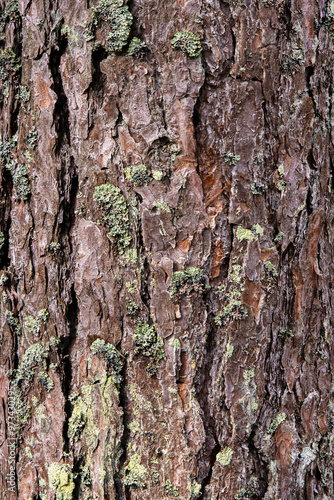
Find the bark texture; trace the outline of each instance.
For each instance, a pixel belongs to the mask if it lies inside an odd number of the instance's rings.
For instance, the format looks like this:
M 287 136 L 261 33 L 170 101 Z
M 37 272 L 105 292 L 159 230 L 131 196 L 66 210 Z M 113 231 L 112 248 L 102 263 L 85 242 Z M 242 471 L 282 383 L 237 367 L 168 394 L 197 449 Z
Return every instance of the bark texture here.
M 321 0 L 163 0 L 131 0 L 127 5 L 118 0 L 1 0 L 0 29 L 1 141 L 0 256 L 1 260 L 0 439 L 0 489 L 3 500 L 133 500 L 137 499 L 268 500 L 333 500 L 334 431 L 333 336 L 334 215 L 333 180 L 333 60 L 334 4 Z

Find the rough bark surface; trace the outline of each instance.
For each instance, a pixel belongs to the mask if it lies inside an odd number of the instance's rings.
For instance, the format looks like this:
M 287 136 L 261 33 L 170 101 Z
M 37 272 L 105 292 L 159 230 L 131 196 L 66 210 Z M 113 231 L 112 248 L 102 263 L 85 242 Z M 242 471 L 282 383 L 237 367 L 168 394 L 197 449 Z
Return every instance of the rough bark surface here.
M 0 419 L 1 498 L 5 500 L 139 499 L 268 500 L 333 499 L 334 432 L 333 335 L 334 216 L 333 179 L 333 64 L 334 4 L 320 0 L 188 0 L 132 0 L 123 8 L 133 16 L 128 42 L 135 36 L 147 44 L 139 58 L 128 54 L 126 44 L 117 54 L 108 50 L 109 23 L 99 15 L 89 34 L 89 26 L 104 1 L 72 0 L 1 0 L 0 5 L 1 164 L 0 237 L 1 278 Z M 110 219 L 97 199 L 97 186 L 114 185 L 124 214 Z M 195 58 L 171 45 L 175 33 L 185 30 L 199 36 L 203 51 Z

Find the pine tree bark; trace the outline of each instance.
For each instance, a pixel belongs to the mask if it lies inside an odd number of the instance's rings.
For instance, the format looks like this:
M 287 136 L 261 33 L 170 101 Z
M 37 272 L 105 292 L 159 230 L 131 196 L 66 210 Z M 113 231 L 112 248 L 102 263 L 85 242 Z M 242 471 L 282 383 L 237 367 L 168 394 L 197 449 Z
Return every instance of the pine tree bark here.
M 0 234 L 1 277 L 0 420 L 0 489 L 4 500 L 140 499 L 269 500 L 333 499 L 333 243 L 333 58 L 334 6 L 328 2 L 277 0 L 224 1 L 214 0 L 122 1 L 0 0 L 1 169 Z

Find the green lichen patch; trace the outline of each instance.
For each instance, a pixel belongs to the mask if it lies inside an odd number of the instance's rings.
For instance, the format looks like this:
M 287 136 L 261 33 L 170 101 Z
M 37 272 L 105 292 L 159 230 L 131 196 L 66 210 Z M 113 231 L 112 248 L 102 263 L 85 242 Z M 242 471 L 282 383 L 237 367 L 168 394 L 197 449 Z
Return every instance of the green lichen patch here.
M 5 314 L 7 323 L 12 329 L 15 334 L 15 335 L 19 335 L 22 333 L 19 319 L 10 311 L 8 309 Z
M 159 170 L 153 169 L 152 171 L 152 175 L 153 179 L 158 180 L 156 181 L 161 181 L 163 179 L 164 175 L 164 173 L 163 172 Z
M 21 163 L 18 161 L 17 150 L 17 136 L 16 134 L 10 139 L 6 139 L 0 142 L 0 164 L 8 170 L 10 171 L 16 190 L 18 200 L 27 200 L 30 193 L 30 185 L 28 175 L 30 158 L 26 158 L 27 163 Z
M 57 461 L 49 466 L 48 471 L 49 484 L 52 489 L 56 490 L 56 500 L 72 500 L 75 487 L 73 475 L 71 467 L 67 464 L 60 465 Z
M 61 248 L 61 247 L 60 243 L 59 243 L 52 241 L 46 246 L 46 251 L 54 255 L 56 255 L 60 252 Z
M 131 455 L 128 463 L 125 467 L 122 476 L 122 481 L 124 485 L 135 488 L 143 488 L 146 486 L 147 474 L 147 469 L 140 462 L 139 452 L 136 452 Z
M 216 459 L 222 466 L 226 466 L 229 465 L 232 459 L 233 455 L 233 451 L 231 448 L 227 447 L 225 447 L 223 451 L 218 453 Z
M 15 405 L 14 411 L 15 411 L 16 424 L 18 429 L 28 423 L 31 416 L 31 410 L 28 399 L 28 393 L 32 385 L 36 372 L 38 372 L 37 377 L 38 379 L 49 392 L 53 387 L 53 381 L 47 374 L 47 365 L 46 361 L 49 355 L 50 348 L 55 346 L 56 342 L 51 342 L 49 343 L 36 343 L 32 345 L 26 350 L 18 367 L 14 372 L 14 379 L 11 386 L 14 395 Z
M 78 397 L 75 402 L 71 416 L 68 423 L 68 435 L 71 440 L 75 442 L 80 439 L 81 433 L 87 422 L 87 416 L 88 406 L 85 401 L 82 397 Z
M 263 236 L 264 232 L 263 228 L 258 224 L 254 224 L 251 229 L 247 229 L 241 226 L 238 226 L 236 232 L 236 236 L 239 241 L 241 241 L 245 240 L 250 241 L 257 240 L 258 238 Z
M 127 297 L 126 300 L 126 306 L 127 314 L 130 316 L 134 316 L 138 313 L 139 309 L 139 306 L 133 301 Z
M 32 150 L 36 148 L 38 141 L 38 134 L 36 128 L 33 126 L 28 132 L 26 143 L 28 147 L 28 149 Z
M 162 338 L 158 336 L 154 326 L 146 323 L 138 323 L 137 327 L 135 331 L 134 339 L 135 353 L 136 355 L 141 354 L 151 359 L 147 368 L 148 373 L 152 376 L 155 375 L 160 364 L 160 362 L 164 357 L 164 348 L 163 350 L 164 343 Z
M 76 26 L 72 26 L 65 24 L 64 23 L 61 29 L 61 35 L 66 37 L 68 41 L 69 49 L 70 47 L 71 52 L 76 48 L 80 48 L 83 46 L 84 38 L 84 32 L 81 27 Z
M 242 265 L 234 264 L 230 270 L 229 270 L 227 286 L 222 287 L 217 292 L 222 299 L 224 304 L 223 308 L 216 316 L 214 320 L 217 326 L 221 326 L 231 320 L 240 320 L 245 319 L 248 315 L 247 309 L 244 306 L 241 299 L 244 289 L 244 285 L 241 273 L 242 269 Z
M 175 498 L 179 497 L 179 491 L 177 487 L 173 485 L 169 478 L 167 479 L 163 485 L 165 491 L 168 496 Z
M 277 171 L 278 173 L 278 177 L 276 181 L 276 187 L 279 191 L 283 192 L 285 190 L 286 186 L 286 182 L 284 179 L 285 175 L 284 166 L 285 165 L 281 164 L 278 167 Z
M 124 169 L 125 177 L 129 180 L 136 186 L 141 186 L 149 184 L 152 180 L 152 177 L 148 171 L 146 166 L 142 164 L 141 164 L 137 166 L 130 166 Z
M 264 264 L 264 266 L 266 273 L 270 280 L 271 279 L 275 279 L 278 277 L 278 273 L 274 265 L 270 261 L 266 261 Z
M 108 24 L 109 33 L 106 39 L 106 49 L 110 52 L 120 52 L 127 43 L 131 28 L 133 19 L 127 5 L 124 5 L 123 0 L 100 0 L 98 4 L 93 7 L 93 15 L 92 13 L 93 24 L 96 28 L 102 21 Z
M 128 48 L 127 55 L 139 58 L 143 56 L 147 47 L 146 42 L 142 41 L 136 37 L 134 37 L 131 41 Z
M 187 54 L 191 57 L 198 57 L 202 50 L 200 39 L 197 35 L 188 30 L 184 30 L 175 33 L 173 38 L 171 42 L 172 48 L 175 50 L 179 50 Z
M 234 348 L 233 343 L 232 345 L 229 341 L 226 346 L 226 354 L 228 359 L 230 359 L 231 358 L 233 354 Z
M 21 67 L 21 60 L 17 56 L 13 50 L 12 44 L 10 45 L 0 51 L 0 81 L 2 89 L 1 95 L 1 99 L 5 104 L 8 102 L 9 90 L 9 82 L 14 78 L 16 78 Z
M 0 16 L 0 40 L 5 40 L 5 31 L 6 23 L 11 23 L 19 20 L 20 15 L 18 1 L 16 0 L 7 0 L 4 5 L 1 9 Z
M 173 274 L 171 282 L 171 291 L 170 296 L 171 300 L 176 301 L 183 295 L 188 295 L 192 292 L 195 291 L 200 293 L 204 293 L 204 282 L 205 276 L 203 270 L 198 268 L 193 267 L 189 267 L 184 271 L 178 271 Z
M 100 400 L 102 403 L 102 411 L 106 419 L 113 404 L 111 395 L 114 391 L 114 383 L 111 377 L 105 372 L 101 380 L 97 380 L 92 384 L 86 385 L 81 387 L 80 394 L 74 392 L 69 398 L 73 406 L 71 416 L 68 425 L 68 435 L 72 443 L 81 439 L 85 442 L 89 449 L 93 451 L 99 443 L 100 428 L 99 424 L 101 416 L 99 416 L 101 411 Z M 90 453 L 87 459 L 89 461 L 91 455 Z
M 52 390 L 54 387 L 54 383 L 50 376 L 45 372 L 44 371 L 39 373 L 38 372 L 37 379 L 41 384 L 48 392 Z
M 286 328 L 281 328 L 278 333 L 278 337 L 282 338 L 291 337 L 291 338 L 295 336 L 294 335 L 293 330 Z
M 15 380 L 22 388 L 28 386 L 32 382 L 34 375 L 35 370 L 36 370 L 40 364 L 46 370 L 46 360 L 48 357 L 49 350 L 50 348 L 48 343 L 41 342 L 43 343 L 37 343 L 30 346 L 23 355 L 21 363 L 16 371 Z
M 283 413 L 279 413 L 272 421 L 267 430 L 266 434 L 264 438 L 265 440 L 269 440 L 271 437 L 276 431 L 280 424 L 286 420 L 286 415 L 283 411 Z
M 274 242 L 277 243 L 281 242 L 284 238 L 285 235 L 284 232 L 279 232 L 274 239 Z
M 97 355 L 101 358 L 106 362 L 108 371 L 111 372 L 114 382 L 118 384 L 121 382 L 121 373 L 123 366 L 123 362 L 121 354 L 117 350 L 112 344 L 108 343 L 101 339 L 97 339 L 91 346 L 90 348 L 93 353 Z
M 240 156 L 238 155 L 234 155 L 233 153 L 229 152 L 223 152 L 222 155 L 225 162 L 226 163 L 231 166 L 235 166 L 238 162 L 240 160 Z
M 158 200 L 153 202 L 153 207 L 157 209 L 159 213 L 164 212 L 171 213 L 172 211 L 169 205 L 163 200 Z
M 35 318 L 31 317 L 30 315 L 25 318 L 24 322 L 24 326 L 25 330 L 27 333 L 31 333 L 35 335 L 38 335 L 43 325 L 46 325 L 49 315 L 48 311 L 45 309 L 39 310 Z
M 250 189 L 253 195 L 258 195 L 262 193 L 266 190 L 268 186 L 264 184 L 256 182 L 253 182 L 251 185 Z
M 254 500 L 259 497 L 258 496 L 258 479 L 255 477 L 251 477 L 249 484 L 245 487 L 240 489 L 237 493 L 234 498 L 234 500 Z
M 118 250 L 122 254 L 124 250 L 131 242 L 131 237 L 129 234 L 130 225 L 128 208 L 124 197 L 119 188 L 111 184 L 107 183 L 95 188 L 94 195 L 94 200 L 100 209 L 102 214 L 101 216 L 102 220 L 109 231 L 109 235 L 116 239 Z
M 202 485 L 198 483 L 194 480 L 191 484 L 191 499 L 195 499 L 194 500 L 199 497 L 201 493 Z
M 176 349 L 181 349 L 181 344 L 179 339 L 175 338 L 171 338 L 169 341 L 169 345 L 170 345 Z
M 21 103 L 28 103 L 31 97 L 31 93 L 28 87 L 21 85 L 20 85 L 17 93 L 15 96 L 16 99 L 21 101 Z

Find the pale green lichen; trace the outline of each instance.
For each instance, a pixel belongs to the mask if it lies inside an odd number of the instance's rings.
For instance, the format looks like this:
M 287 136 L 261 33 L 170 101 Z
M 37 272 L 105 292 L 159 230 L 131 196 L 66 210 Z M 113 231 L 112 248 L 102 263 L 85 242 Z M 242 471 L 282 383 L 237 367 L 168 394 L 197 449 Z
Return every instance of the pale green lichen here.
M 24 354 L 18 368 L 14 372 L 14 379 L 11 388 L 14 394 L 15 404 L 15 412 L 16 424 L 18 428 L 27 424 L 31 416 L 31 409 L 28 400 L 27 394 L 32 384 L 36 371 L 40 369 L 41 376 L 41 382 L 44 378 L 47 390 L 51 390 L 53 387 L 53 383 L 50 377 L 46 375 L 47 365 L 46 361 L 49 354 L 51 343 L 46 343 L 42 342 L 31 345 Z
M 126 300 L 126 306 L 127 314 L 130 316 L 134 316 L 138 313 L 139 309 L 139 306 L 133 301 L 127 297 Z
M 87 416 L 88 406 L 85 401 L 82 397 L 78 397 L 75 402 L 71 416 L 68 423 L 68 434 L 69 438 L 73 441 L 77 441 L 80 437 L 81 433 L 87 422 Z
M 234 500 L 254 500 L 259 497 L 258 496 L 258 479 L 255 477 L 251 477 L 249 484 L 245 487 L 240 489 L 237 493 L 234 498 Z
M 251 229 L 247 229 L 241 226 L 238 226 L 236 232 L 236 236 L 239 241 L 241 241 L 245 240 L 250 241 L 257 240 L 258 238 L 263 236 L 264 232 L 263 228 L 258 224 L 254 224 Z
M 17 153 L 17 135 L 15 134 L 11 139 L 7 139 L 0 142 L 0 164 L 10 171 L 12 178 L 14 186 L 15 184 L 16 190 L 17 198 L 24 201 L 28 199 L 30 192 L 30 185 L 28 176 L 29 168 L 29 160 L 25 163 L 19 163 Z
M 168 496 L 175 498 L 179 497 L 179 491 L 177 487 L 173 485 L 169 478 L 167 479 L 163 485 L 164 488 Z
M 46 250 L 51 253 L 55 255 L 57 255 L 59 252 L 61 248 L 61 244 L 53 241 L 46 246 Z
M 164 212 L 171 213 L 171 209 L 169 205 L 163 200 L 158 200 L 153 202 L 153 207 L 158 209 L 159 212 Z
M 131 41 L 128 48 L 127 55 L 135 57 L 139 57 L 138 58 L 143 56 L 147 47 L 146 42 L 142 41 L 136 37 L 134 37 Z
M 279 232 L 274 239 L 274 242 L 277 243 L 278 243 L 283 240 L 285 235 L 284 232 Z
M 31 316 L 27 316 L 24 321 L 24 327 L 26 332 L 29 333 L 33 333 L 34 335 L 38 335 L 43 325 L 46 325 L 49 315 L 48 311 L 45 309 L 41 309 L 37 314 L 35 318 Z
M 72 443 L 81 440 L 87 445 L 88 451 L 85 463 L 88 464 L 99 442 L 101 419 L 109 420 L 110 410 L 114 403 L 115 386 L 111 376 L 105 371 L 102 377 L 85 386 L 81 386 L 79 395 L 76 391 L 70 395 L 69 399 L 73 406 L 71 417 L 69 418 L 68 435 Z
M 285 173 L 283 164 L 280 164 L 277 169 L 279 178 L 277 182 L 276 183 L 276 188 L 281 192 L 285 190 L 286 184 L 285 180 L 284 179 Z
M 111 184 L 107 183 L 95 188 L 94 195 L 94 201 L 96 202 L 102 213 L 102 220 L 108 229 L 109 231 L 109 235 L 117 241 L 118 252 L 122 253 L 127 246 L 129 246 L 131 239 L 129 232 L 130 225 L 128 208 L 124 197 L 119 188 Z
M 71 26 L 67 24 L 63 24 L 62 28 L 61 29 L 61 35 L 66 37 L 68 42 L 69 47 L 72 54 L 73 49 L 78 48 L 82 48 L 84 40 L 84 32 L 82 28 L 78 26 Z
M 182 271 L 178 271 L 173 274 L 171 282 L 171 291 L 170 296 L 172 301 L 178 300 L 180 296 L 185 294 L 188 295 L 194 291 L 201 293 L 205 292 L 204 291 L 204 282 L 205 276 L 203 270 L 194 267 L 190 267 Z
M 141 164 L 137 166 L 130 166 L 124 169 L 124 171 L 126 179 L 130 180 L 134 185 L 135 186 L 143 186 L 148 184 L 152 181 L 152 177 L 148 171 L 146 166 L 142 164 Z
M 277 169 L 280 176 L 283 177 L 285 173 L 284 169 L 284 165 L 282 164 L 281 164 L 277 167 L 279 168 Z
M 231 358 L 233 353 L 234 347 L 229 341 L 226 346 L 226 354 L 228 359 Z
M 21 328 L 19 319 L 10 311 L 8 309 L 5 314 L 7 323 L 12 329 L 16 336 L 17 335 L 21 335 Z
M 242 266 L 238 264 L 233 264 L 231 269 L 229 270 L 228 279 L 228 286 L 219 289 L 216 293 L 220 296 L 223 295 L 223 300 L 225 304 L 222 310 L 216 316 L 214 320 L 217 326 L 221 326 L 231 319 L 238 320 L 245 319 L 248 315 L 247 310 L 242 303 L 241 299 L 244 289 L 244 285 L 241 274 Z
M 38 372 L 37 379 L 45 389 L 49 392 L 54 388 L 54 383 L 50 376 L 45 372 L 43 371 L 39 373 Z
M 5 42 L 5 33 L 6 23 L 13 23 L 19 20 L 20 16 L 18 1 L 16 0 L 7 0 L 2 7 L 0 15 L 0 40 Z
M 202 485 L 198 483 L 194 480 L 192 482 L 190 487 L 191 499 L 194 500 L 200 495 L 202 487 Z
M 122 481 L 124 485 L 135 488 L 143 488 L 146 486 L 147 474 L 147 469 L 140 462 L 139 452 L 136 452 L 132 454 L 128 463 L 125 467 L 122 476 Z
M 136 264 L 140 263 L 140 259 L 138 257 L 138 253 L 136 248 L 129 248 L 124 251 L 124 252 L 119 261 L 119 265 L 122 267 L 126 267 L 127 265 Z
M 164 175 L 162 171 L 153 169 L 152 171 L 152 175 L 153 179 L 158 180 L 156 181 L 161 181 L 163 179 Z
M 257 195 L 262 193 L 267 189 L 267 185 L 256 182 L 252 183 L 250 188 L 252 193 L 252 194 Z
M 235 166 L 238 161 L 240 161 L 240 156 L 238 155 L 234 155 L 233 153 L 229 152 L 223 152 L 222 155 L 225 162 L 226 163 L 231 166 Z
M 282 338 L 289 337 L 294 337 L 294 334 L 292 330 L 287 328 L 281 328 L 278 333 L 278 337 Z
M 280 424 L 286 420 L 286 415 L 283 411 L 283 413 L 279 413 L 272 421 L 270 425 L 267 430 L 266 434 L 264 438 L 265 440 L 269 440 L 271 437 L 276 431 Z
M 127 43 L 131 28 L 133 19 L 133 18 L 126 4 L 125 6 L 123 0 L 100 0 L 98 4 L 93 7 L 93 15 L 92 13 L 93 24 L 96 28 L 101 22 L 107 23 L 109 29 L 109 33 L 106 39 L 106 49 L 110 52 L 120 52 Z
M 134 339 L 135 353 L 136 355 L 141 354 L 151 359 L 147 368 L 148 373 L 152 376 L 155 375 L 160 364 L 160 362 L 164 357 L 164 348 L 163 350 L 164 343 L 162 338 L 158 336 L 154 326 L 146 323 L 139 323 L 135 331 Z
M 279 180 L 276 184 L 277 189 L 282 192 L 284 191 L 286 186 L 286 182 L 283 180 Z
M 113 380 L 117 385 L 122 381 L 121 373 L 123 366 L 123 362 L 121 354 L 117 350 L 112 344 L 106 342 L 102 339 L 97 339 L 91 346 L 90 348 L 93 353 L 97 355 L 101 358 L 106 362 L 108 371 L 111 372 Z
M 50 464 L 48 469 L 48 473 L 49 483 L 50 487 L 56 490 L 56 500 L 72 500 L 75 487 L 72 470 L 68 464 L 63 464 L 61 465 L 57 462 Z
M 202 50 L 200 39 L 197 35 L 187 30 L 183 30 L 175 33 L 173 38 L 171 42 L 172 48 L 175 50 L 179 50 L 187 54 L 191 57 L 198 57 Z
M 266 272 L 270 279 L 275 279 L 278 277 L 278 273 L 274 265 L 270 261 L 266 261 L 264 264 L 264 269 L 265 267 Z
M 129 293 L 136 293 L 138 286 L 138 282 L 137 280 L 133 280 L 133 281 L 126 282 L 125 285 Z
M 233 455 L 233 450 L 229 447 L 225 447 L 223 451 L 218 453 L 216 457 L 216 459 L 222 466 L 226 466 L 229 465 L 232 459 Z
M 248 381 L 252 378 L 254 377 L 255 371 L 254 367 L 253 367 L 251 368 L 250 368 L 244 371 L 243 376 L 243 378 L 247 381 Z
M 180 340 L 175 338 L 171 338 L 169 341 L 169 345 L 175 348 L 176 349 L 181 349 L 181 345 Z
M 9 45 L 5 48 L 0 50 L 0 81 L 2 89 L 1 96 L 1 100 L 7 105 L 9 94 L 9 81 L 14 80 L 14 84 L 15 86 L 21 65 L 21 59 L 14 53 L 12 45 Z

